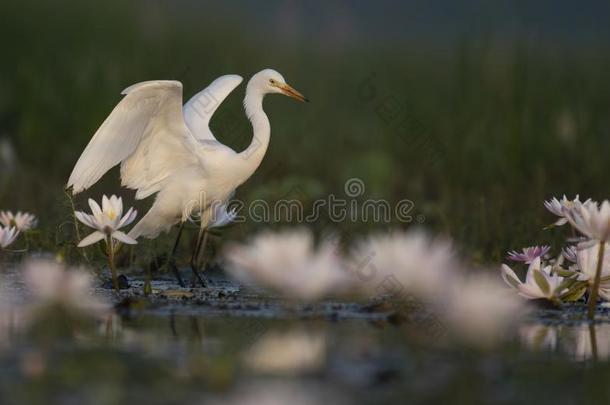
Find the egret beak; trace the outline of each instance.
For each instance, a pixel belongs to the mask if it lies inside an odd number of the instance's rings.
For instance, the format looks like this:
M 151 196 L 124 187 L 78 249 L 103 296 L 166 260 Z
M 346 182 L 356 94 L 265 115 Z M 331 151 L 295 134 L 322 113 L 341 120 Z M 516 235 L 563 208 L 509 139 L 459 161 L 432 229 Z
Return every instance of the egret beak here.
M 294 98 L 302 102 L 309 102 L 309 100 L 299 92 L 289 85 L 287 84 L 278 84 L 277 87 L 281 90 L 284 95 Z

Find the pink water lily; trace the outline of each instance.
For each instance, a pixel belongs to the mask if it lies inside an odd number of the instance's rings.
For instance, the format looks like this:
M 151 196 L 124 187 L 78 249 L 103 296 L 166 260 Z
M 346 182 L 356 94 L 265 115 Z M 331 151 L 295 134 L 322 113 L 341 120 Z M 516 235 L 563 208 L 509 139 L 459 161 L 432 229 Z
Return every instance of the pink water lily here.
M 107 238 L 112 238 L 127 244 L 136 244 L 137 241 L 118 229 L 128 225 L 135 220 L 138 212 L 131 207 L 123 216 L 123 204 L 121 198 L 113 195 L 109 198 L 104 195 L 102 199 L 102 208 L 92 199 L 88 200 L 93 215 L 78 211 L 74 213 L 78 220 L 89 227 L 96 229 L 96 231 L 81 240 L 78 246 L 83 247 L 93 244 Z
M 507 257 L 510 260 L 518 262 L 526 262 L 524 263 L 529 264 L 536 259 L 541 257 L 547 254 L 550 250 L 550 246 L 534 246 L 523 248 L 522 251 L 509 251 Z

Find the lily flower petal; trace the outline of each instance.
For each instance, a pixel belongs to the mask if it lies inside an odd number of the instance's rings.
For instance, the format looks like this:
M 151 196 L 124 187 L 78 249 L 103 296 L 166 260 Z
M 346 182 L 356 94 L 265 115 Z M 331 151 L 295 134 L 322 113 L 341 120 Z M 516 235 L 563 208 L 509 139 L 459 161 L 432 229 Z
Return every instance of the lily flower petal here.
M 116 231 L 112 233 L 111 237 L 124 243 L 129 244 L 137 244 L 137 241 L 126 234 L 120 231 Z
M 506 284 L 513 288 L 518 288 L 518 286 L 522 283 L 514 272 L 511 268 L 504 264 L 503 264 L 501 269 L 502 271 L 502 277 Z
M 97 220 L 101 220 L 102 214 L 102 210 L 98 204 L 93 199 L 89 199 L 88 202 L 91 209 L 93 215 Z
M 96 231 L 89 235 L 79 242 L 78 247 L 84 247 L 98 242 L 104 239 L 105 238 L 105 234 L 101 232 L 97 231 Z
M 120 220 L 117 228 L 121 228 L 121 227 L 129 225 L 135 219 L 137 215 L 137 211 L 132 208 L 130 208 L 124 216 Z

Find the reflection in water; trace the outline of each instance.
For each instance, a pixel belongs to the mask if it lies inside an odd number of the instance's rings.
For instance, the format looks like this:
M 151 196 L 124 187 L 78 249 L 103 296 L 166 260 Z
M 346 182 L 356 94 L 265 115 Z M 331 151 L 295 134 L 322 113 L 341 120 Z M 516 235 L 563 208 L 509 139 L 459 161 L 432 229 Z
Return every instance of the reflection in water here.
M 15 398 L 12 403 L 36 403 L 32 397 L 63 399 L 68 394 L 77 403 L 164 403 L 235 403 L 294 404 L 340 403 L 342 398 L 372 398 L 378 392 L 399 389 L 406 393 L 400 397 L 417 397 L 422 400 L 437 399 L 436 403 L 452 402 L 454 388 L 444 391 L 437 387 L 470 387 L 471 381 L 477 380 L 487 387 L 489 357 L 509 361 L 517 376 L 520 370 L 528 370 L 531 353 L 515 362 L 514 353 L 499 346 L 492 351 L 480 351 L 449 341 L 431 345 L 416 338 L 411 340 L 411 328 L 421 329 L 421 324 L 347 319 L 329 321 L 315 317 L 303 319 L 245 316 L 235 314 L 181 313 L 181 305 L 173 302 L 160 314 L 134 310 L 117 315 L 109 305 L 102 312 L 89 302 L 78 301 L 79 295 L 44 294 L 45 282 L 24 300 L 14 301 L 0 295 L 0 370 L 5 378 L 0 379 L 0 396 Z M 610 323 L 590 329 L 587 324 L 570 326 L 550 326 L 531 324 L 518 329 L 522 340 L 533 349 L 557 352 L 570 361 L 553 362 L 551 373 L 559 366 L 573 371 L 572 360 L 610 359 Z M 468 313 L 474 301 L 467 300 L 455 313 Z M 474 331 L 480 323 L 464 317 L 462 322 Z M 70 276 L 58 271 L 54 280 L 64 280 Z M 104 387 L 105 397 L 101 398 L 99 387 Z M 446 393 L 452 398 L 433 398 Z M 494 319 L 483 318 L 485 325 Z
M 525 342 L 528 347 L 537 350 L 555 350 L 557 342 L 557 327 L 537 324 L 530 324 L 526 325 L 522 325 L 519 331 L 520 339 Z
M 287 332 L 269 332 L 257 340 L 254 344 L 244 355 L 245 364 L 254 371 L 275 374 L 296 374 L 316 370 L 324 364 L 326 353 L 326 339 L 324 334 L 307 332 L 299 329 Z
M 320 384 L 299 382 L 275 381 L 265 381 L 261 382 L 252 383 L 237 387 L 233 393 L 227 397 L 213 398 L 210 403 L 217 405 L 307 405 L 332 404 L 340 405 L 346 403 L 343 399 L 332 391 Z
M 610 324 L 605 323 L 601 324 L 553 325 L 531 324 L 523 325 L 519 330 L 519 335 L 522 342 L 532 350 L 559 351 L 567 355 L 571 359 L 575 361 L 598 360 L 608 360 L 610 357 Z

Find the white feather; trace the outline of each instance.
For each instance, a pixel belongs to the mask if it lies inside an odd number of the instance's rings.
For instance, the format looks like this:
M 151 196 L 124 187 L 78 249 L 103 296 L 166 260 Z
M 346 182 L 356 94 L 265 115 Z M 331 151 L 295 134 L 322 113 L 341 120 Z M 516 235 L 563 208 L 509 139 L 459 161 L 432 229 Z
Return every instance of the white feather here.
M 255 133 L 250 146 L 239 154 L 216 140 L 209 128 L 209 120 L 219 105 L 243 79 L 236 75 L 226 75 L 217 79 L 182 107 L 182 83 L 175 81 L 149 81 L 133 85 L 123 91 L 124 97 L 96 132 L 77 162 L 68 182 L 75 194 L 90 187 L 113 166 L 121 163 L 121 179 L 124 186 L 137 190 L 135 198 L 142 199 L 156 193 L 155 202 L 147 213 L 129 233 L 133 239 L 142 236 L 153 238 L 179 221 L 185 221 L 197 210 L 200 214 L 202 228 L 217 225 L 211 218 L 213 203 L 227 202 L 237 187 L 254 173 L 266 152 L 270 136 L 270 125 L 262 106 L 264 94 L 282 92 L 277 85 L 285 85 L 283 77 L 273 70 L 267 69 L 255 74 L 248 83 L 244 104 Z M 234 213 L 226 213 L 223 222 L 233 219 Z
M 159 190 L 159 183 L 172 171 L 193 161 L 184 161 L 194 155 L 190 151 L 196 141 L 185 124 L 182 115 L 182 84 L 176 81 L 149 81 L 130 86 L 121 93 L 126 95 L 99 128 L 85 149 L 75 166 L 66 186 L 73 187 L 73 192 L 78 193 L 90 187 L 111 168 L 122 162 L 121 175 L 123 185 L 138 190 L 140 199 Z
M 186 124 L 190 129 L 196 138 L 200 140 L 216 140 L 209 127 L 209 123 L 212 116 L 217 109 L 224 100 L 243 80 L 242 76 L 234 75 L 225 75 L 216 79 L 206 88 L 193 96 L 184 106 L 184 117 Z

